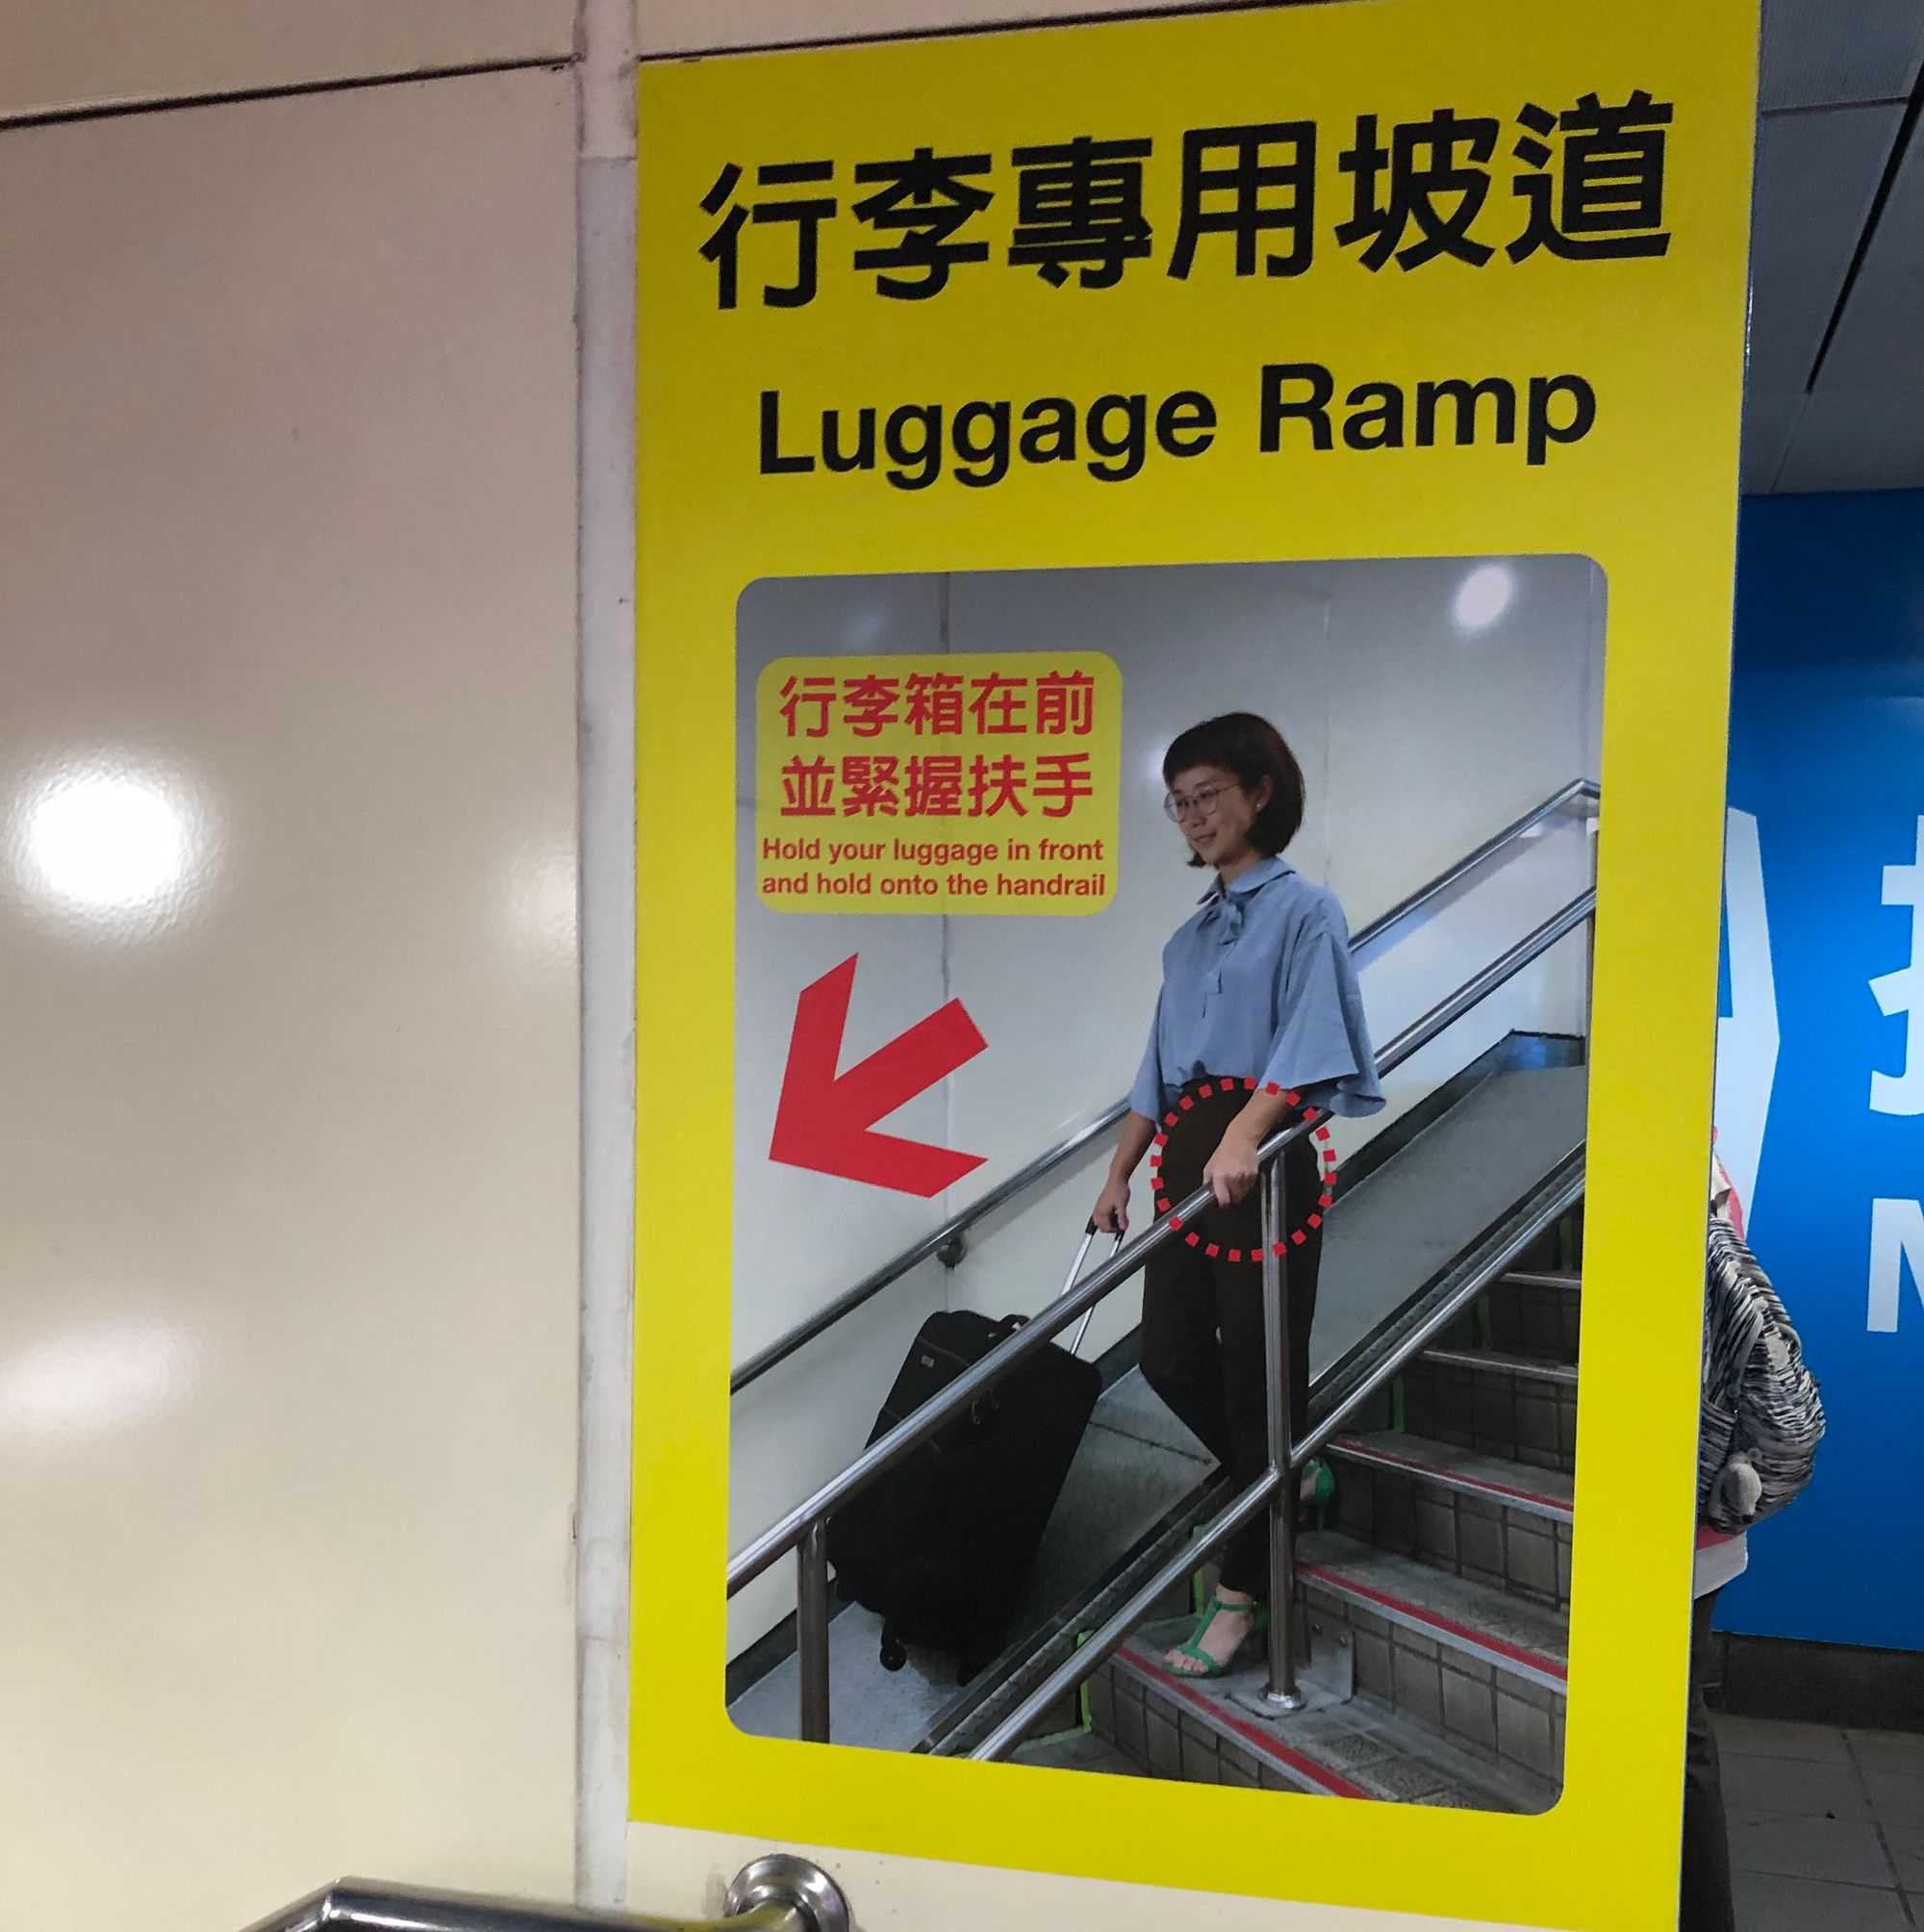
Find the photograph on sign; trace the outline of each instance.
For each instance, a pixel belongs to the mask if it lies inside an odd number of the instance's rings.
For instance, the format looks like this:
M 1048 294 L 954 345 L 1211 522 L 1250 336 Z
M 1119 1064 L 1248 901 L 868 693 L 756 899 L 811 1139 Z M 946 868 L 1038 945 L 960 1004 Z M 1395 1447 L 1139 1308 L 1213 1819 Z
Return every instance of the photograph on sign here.
M 1571 1582 L 1590 929 L 1607 587 L 1587 558 L 1536 555 L 761 579 L 738 599 L 732 1484 L 729 1718 L 760 1737 L 1510 1812 L 1543 1812 L 1560 1792 Z M 1263 1482 L 1283 1431 L 1291 1474 L 1198 1558 L 1191 1538 Z M 1301 1587 L 1297 1614 L 1272 1623 L 1278 1563 Z M 1258 1151 L 1290 1135 L 1266 1200 Z M 797 1604 L 792 1551 L 822 1559 Z

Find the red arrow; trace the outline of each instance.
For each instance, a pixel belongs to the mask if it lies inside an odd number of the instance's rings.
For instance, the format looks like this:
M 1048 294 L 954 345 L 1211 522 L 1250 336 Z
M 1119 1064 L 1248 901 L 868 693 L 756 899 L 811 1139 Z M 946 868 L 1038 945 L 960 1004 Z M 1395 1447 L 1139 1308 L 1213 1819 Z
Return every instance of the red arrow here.
M 843 1074 L 837 1072 L 858 958 L 854 955 L 804 989 L 799 998 L 770 1156 L 773 1161 L 930 1198 L 983 1163 L 986 1158 L 873 1131 L 873 1125 L 986 1049 L 986 1042 L 958 999 L 950 1002 Z

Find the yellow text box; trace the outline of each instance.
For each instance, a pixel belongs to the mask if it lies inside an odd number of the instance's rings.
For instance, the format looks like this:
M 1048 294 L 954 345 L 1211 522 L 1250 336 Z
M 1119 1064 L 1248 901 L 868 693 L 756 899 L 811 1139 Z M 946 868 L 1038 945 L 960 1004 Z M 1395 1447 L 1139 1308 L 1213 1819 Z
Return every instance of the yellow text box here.
M 790 912 L 1067 915 L 1101 911 L 1115 895 L 1120 777 L 1121 672 L 1102 652 L 1078 651 L 777 659 L 757 680 L 756 880 L 764 903 Z

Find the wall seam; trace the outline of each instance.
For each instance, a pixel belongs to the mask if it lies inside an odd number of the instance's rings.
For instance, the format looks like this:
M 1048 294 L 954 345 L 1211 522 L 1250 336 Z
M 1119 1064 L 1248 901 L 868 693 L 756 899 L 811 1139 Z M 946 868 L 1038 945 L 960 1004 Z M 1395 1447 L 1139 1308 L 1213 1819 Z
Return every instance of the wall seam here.
M 321 94 L 350 92 L 434 81 L 529 71 L 563 71 L 573 64 L 571 55 L 559 52 L 468 64 L 178 95 L 156 95 L 11 113 L 0 111 L 0 132 Z

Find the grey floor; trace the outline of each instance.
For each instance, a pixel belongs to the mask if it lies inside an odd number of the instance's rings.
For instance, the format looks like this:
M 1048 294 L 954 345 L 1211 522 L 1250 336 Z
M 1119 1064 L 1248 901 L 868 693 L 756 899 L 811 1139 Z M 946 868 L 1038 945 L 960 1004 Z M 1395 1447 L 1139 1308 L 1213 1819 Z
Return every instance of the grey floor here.
M 1721 1717 L 1717 1718 L 1735 1884 L 1739 1932 L 1910 1932 L 1924 1925 L 1924 1735 Z
M 1716 1722 L 1722 1754 L 1739 1932 L 1915 1932 L 1924 1926 L 1924 1736 L 1719 1716 Z M 1098 1738 L 1082 1736 L 1035 1741 L 1017 1755 L 1024 1760 L 1114 1774 L 1145 1776 L 1141 1768 Z

